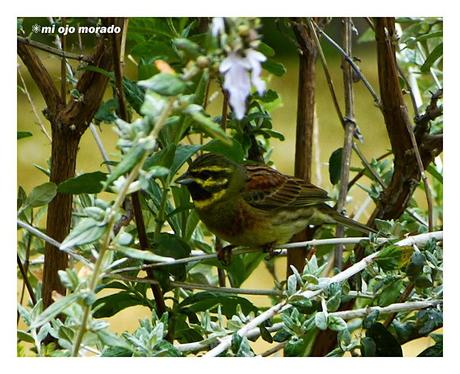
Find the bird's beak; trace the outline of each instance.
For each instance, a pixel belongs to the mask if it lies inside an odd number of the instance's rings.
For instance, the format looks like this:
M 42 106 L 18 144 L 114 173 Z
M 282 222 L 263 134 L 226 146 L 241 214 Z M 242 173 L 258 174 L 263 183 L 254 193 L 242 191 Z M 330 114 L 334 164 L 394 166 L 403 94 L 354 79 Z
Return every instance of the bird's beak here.
M 190 184 L 195 181 L 194 180 L 189 173 L 190 172 L 185 172 L 185 173 L 180 176 L 180 177 L 175 180 L 175 183 L 182 184 L 180 185 L 185 185 L 185 186 Z

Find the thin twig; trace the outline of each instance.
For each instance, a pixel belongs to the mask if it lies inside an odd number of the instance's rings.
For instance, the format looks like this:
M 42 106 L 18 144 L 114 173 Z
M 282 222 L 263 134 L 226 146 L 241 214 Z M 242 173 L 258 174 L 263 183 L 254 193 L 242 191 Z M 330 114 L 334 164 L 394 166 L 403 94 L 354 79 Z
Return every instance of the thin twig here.
M 358 172 L 348 184 L 348 192 L 351 188 L 361 177 L 365 175 L 365 171 L 368 169 L 365 167 Z M 376 160 L 379 161 L 387 157 L 393 153 L 390 151 L 389 151 L 384 154 L 378 157 Z
M 66 68 L 67 62 L 65 57 L 61 57 L 61 77 L 60 81 L 61 85 L 61 99 L 64 105 L 66 104 L 67 88 L 67 83 Z M 59 46 L 62 51 L 65 52 L 66 48 L 66 36 L 65 34 L 61 34 L 60 39 L 60 46 Z M 66 21 L 65 17 L 62 17 L 61 20 L 64 27 L 65 27 L 66 23 Z
M 90 123 L 90 129 L 93 136 L 104 161 L 109 172 L 109 174 L 112 170 L 112 168 L 110 164 L 110 159 L 105 149 L 101 138 L 99 134 L 96 126 L 92 123 Z
M 353 135 L 355 131 L 354 97 L 353 88 L 353 80 L 351 66 L 345 63 L 347 58 L 343 58 L 342 63 L 344 90 L 346 122 L 344 132 L 344 143 L 342 153 L 339 196 L 337 202 L 337 211 L 342 214 L 345 207 L 348 190 L 349 173 L 351 164 L 351 159 L 353 139 Z M 343 22 L 342 36 L 344 48 L 347 54 L 351 56 L 352 50 L 352 22 L 350 17 L 344 17 Z M 335 249 L 334 258 L 334 263 L 335 267 L 341 270 L 343 265 L 343 253 L 344 247 L 342 244 L 338 244 Z M 336 237 L 343 237 L 345 231 L 345 227 L 339 224 L 336 228 Z
M 385 307 L 376 306 L 372 307 L 368 307 L 359 309 L 346 311 L 340 311 L 332 313 L 329 313 L 329 315 L 333 315 L 341 318 L 345 320 L 348 320 L 356 318 L 364 317 L 375 311 L 379 311 L 379 314 L 384 314 L 404 312 L 408 312 L 410 311 L 424 309 L 437 306 L 443 303 L 443 300 L 432 300 L 428 301 L 417 301 L 413 302 L 397 303 L 389 305 Z
M 417 161 L 417 165 L 419 169 L 423 183 L 425 188 L 424 189 L 426 197 L 428 209 L 428 228 L 430 232 L 433 231 L 434 222 L 433 221 L 433 203 L 431 190 L 422 160 L 420 154 L 416 138 L 415 137 L 414 130 L 411 125 L 409 120 L 405 121 L 407 130 L 408 131 L 415 155 Z M 402 115 L 408 116 L 406 107 L 401 107 Z
M 50 142 L 52 141 L 51 137 L 47 131 L 39 115 L 31 96 L 28 90 L 24 79 L 20 71 L 20 68 L 18 64 L 18 74 L 21 80 L 22 85 L 25 93 L 31 106 L 33 112 L 36 118 L 41 131 L 47 137 Z
M 371 94 L 377 107 L 382 108 L 382 104 L 380 99 L 375 91 L 372 86 L 362 73 L 360 69 L 354 62 L 350 55 L 346 52 L 330 37 L 317 25 L 312 20 L 312 23 L 318 31 L 331 45 L 335 47 L 349 64 Z
M 19 256 L 18 254 L 17 256 L 17 264 L 23 278 L 23 281 L 27 289 L 33 305 L 35 305 L 37 301 L 35 295 L 34 291 L 31 285 L 27 276 L 27 272 L 23 265 Z
M 363 241 L 367 241 L 372 240 L 368 237 L 354 237 L 352 238 L 341 238 L 319 239 L 315 239 L 307 241 L 298 242 L 275 246 L 274 249 L 286 249 L 276 253 L 277 256 L 285 255 L 287 250 L 294 248 L 303 248 L 309 246 L 336 245 L 334 244 L 357 244 Z M 137 270 L 144 270 L 150 268 L 155 268 L 172 265 L 183 264 L 193 262 L 199 262 L 209 260 L 217 259 L 217 253 L 211 253 L 213 254 L 196 255 L 179 259 L 169 262 L 160 262 L 144 265 L 141 267 L 132 267 L 116 270 L 112 274 L 123 272 Z M 254 248 L 240 248 L 232 251 L 232 256 L 248 253 L 258 252 L 262 249 Z M 376 241 L 380 244 L 386 242 L 391 239 L 385 238 L 377 238 Z
M 61 243 L 50 237 L 34 227 L 25 222 L 24 222 L 17 218 L 17 225 L 25 229 L 35 236 L 54 246 L 58 249 L 60 249 Z M 91 268 L 92 266 L 90 262 L 86 259 L 80 255 L 76 253 L 70 249 L 61 249 L 65 252 L 77 260 L 83 263 L 87 266 Z
M 273 347 L 260 354 L 261 357 L 268 357 L 284 348 L 288 341 L 284 341 L 284 342 L 279 343 Z
M 171 281 L 170 284 L 173 288 L 174 287 L 192 290 L 196 289 L 217 292 L 222 293 L 255 295 L 280 296 L 284 294 L 281 291 L 273 290 L 247 289 L 220 286 L 218 287 L 209 285 L 185 282 Z M 104 277 L 126 281 L 131 281 L 139 283 L 154 284 L 160 284 L 157 280 L 146 278 L 142 278 L 130 276 L 123 276 L 116 274 L 108 274 Z
M 92 57 L 81 54 L 77 54 L 69 52 L 65 52 L 60 49 L 55 48 L 39 42 L 24 37 L 18 36 L 17 37 L 18 42 L 25 44 L 38 49 L 42 50 L 60 57 L 70 59 L 87 62 L 88 63 L 92 63 Z
M 227 124 L 228 110 L 228 102 L 229 96 L 227 92 L 222 88 L 223 98 L 222 106 L 221 125 L 222 129 L 225 133 Z M 219 287 L 226 287 L 226 274 L 224 269 L 220 267 L 217 268 Z M 223 244 L 220 238 L 216 236 L 215 239 L 215 249 L 216 253 L 220 253 L 223 249 Z
M 316 44 L 320 58 L 326 78 L 331 96 L 336 112 L 343 127 L 346 125 L 345 119 L 340 108 L 331 76 L 324 53 L 320 44 L 319 39 L 316 33 L 315 28 L 309 19 L 308 22 L 312 31 L 313 38 Z M 364 165 L 370 172 L 374 176 L 375 180 L 385 188 L 385 184 L 381 178 L 370 165 L 354 141 L 353 144 L 353 149 L 360 159 Z M 357 134 L 356 130 L 354 135 Z
M 401 303 L 405 302 L 410 296 L 415 286 L 415 284 L 412 280 L 406 287 L 402 294 L 400 296 L 398 301 Z M 389 315 L 383 323 L 385 327 L 389 327 L 395 317 L 397 312 L 395 311 Z

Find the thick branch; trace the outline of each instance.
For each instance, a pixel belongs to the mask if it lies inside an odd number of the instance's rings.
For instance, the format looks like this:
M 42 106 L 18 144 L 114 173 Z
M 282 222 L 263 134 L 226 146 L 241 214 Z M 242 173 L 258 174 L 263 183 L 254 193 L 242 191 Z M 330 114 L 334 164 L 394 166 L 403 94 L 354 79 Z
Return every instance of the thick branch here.
M 295 176 L 308 182 L 312 181 L 311 180 L 313 137 L 313 132 L 315 117 L 315 79 L 316 73 L 315 64 L 318 52 L 309 30 L 302 19 L 293 19 L 293 29 L 297 42 L 299 53 L 299 63 L 297 105 L 296 140 L 295 157 Z M 300 248 L 288 252 L 287 267 L 287 275 L 292 274 L 291 265 L 298 269 L 298 271 L 302 272 L 307 254 L 306 248 Z M 303 240 L 307 240 L 313 238 L 313 231 L 307 228 L 295 236 L 292 240 L 296 241 Z
M 53 82 L 53 80 L 50 75 L 33 49 L 27 45 L 18 41 L 17 48 L 17 52 L 24 64 L 27 68 L 32 78 L 38 87 L 44 99 L 50 113 L 56 113 L 60 108 L 63 105 L 60 98 L 59 93 Z
M 402 95 L 396 61 L 394 43 L 396 39 L 395 22 L 393 18 L 376 18 L 376 32 L 379 80 L 385 123 L 394 156 L 394 172 L 388 188 L 384 191 L 376 209 L 369 220 L 370 225 L 375 218 L 386 219 L 396 219 L 404 212 L 412 195 L 420 180 L 421 176 L 410 135 L 408 127 L 412 125 L 407 114 L 407 110 Z M 430 135 L 419 131 L 417 136 L 421 159 L 425 168 L 442 150 L 442 142 L 436 142 L 436 148 L 430 148 L 424 143 L 425 137 Z

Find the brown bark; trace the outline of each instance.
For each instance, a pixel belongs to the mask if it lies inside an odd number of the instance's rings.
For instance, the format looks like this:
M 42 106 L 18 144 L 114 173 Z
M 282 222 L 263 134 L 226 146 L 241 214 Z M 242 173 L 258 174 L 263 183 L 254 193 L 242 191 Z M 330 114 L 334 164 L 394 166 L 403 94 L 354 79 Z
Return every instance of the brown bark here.
M 44 112 L 51 124 L 52 132 L 50 181 L 58 184 L 69 178 L 74 176 L 79 142 L 82 135 L 88 127 L 91 120 L 100 105 L 108 80 L 104 75 L 88 70 L 83 73 L 76 86 L 83 100 L 71 100 L 66 106 L 57 89 L 50 75 L 31 46 L 23 43 L 18 42 L 18 54 L 34 79 L 44 99 L 47 106 Z M 42 296 L 45 308 L 53 302 L 52 292 L 56 291 L 64 295 L 66 291 L 59 279 L 58 271 L 66 268 L 68 263 L 67 255 L 46 242 L 45 250 L 44 275 L 42 289 Z M 64 240 L 70 230 L 72 207 L 72 195 L 58 193 L 48 206 L 46 233 L 58 242 Z M 94 54 L 91 59 L 97 67 L 106 70 L 110 70 L 112 65 L 110 42 L 103 36 L 97 43 Z
M 313 132 L 315 109 L 315 64 L 317 56 L 317 49 L 308 29 L 301 19 L 294 19 L 293 30 L 297 40 L 299 49 L 299 67 L 297 105 L 296 139 L 295 158 L 295 176 L 303 179 L 307 182 L 311 181 L 312 150 L 313 138 Z M 303 270 L 308 249 L 302 248 L 288 250 L 287 263 L 287 275 L 289 276 L 292 272 L 290 266 L 293 265 L 300 273 Z M 313 232 L 310 228 L 294 236 L 292 241 L 304 241 L 312 238 Z
M 394 173 L 389 185 L 382 195 L 375 210 L 368 223 L 373 223 L 375 218 L 384 219 L 397 219 L 407 207 L 409 201 L 420 181 L 421 177 L 407 126 L 412 126 L 403 98 L 399 80 L 395 54 L 395 45 L 396 35 L 394 18 L 376 18 L 376 32 L 379 82 L 385 123 L 394 156 Z M 431 163 L 438 154 L 442 152 L 442 136 L 428 135 L 428 125 L 423 130 L 417 132 L 417 141 L 422 161 L 425 168 Z

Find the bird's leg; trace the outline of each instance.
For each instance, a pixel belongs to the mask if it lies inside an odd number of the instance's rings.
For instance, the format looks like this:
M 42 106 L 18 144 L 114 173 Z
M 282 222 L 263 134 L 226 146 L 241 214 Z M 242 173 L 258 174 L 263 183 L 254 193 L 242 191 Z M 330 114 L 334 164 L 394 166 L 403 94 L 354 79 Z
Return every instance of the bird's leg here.
M 274 242 L 266 244 L 262 248 L 264 253 L 267 253 L 265 260 L 268 261 L 272 259 L 272 258 L 282 252 L 281 251 L 274 248 L 275 242 Z
M 217 254 L 217 258 L 226 266 L 230 264 L 232 255 L 232 250 L 236 247 L 233 245 L 227 245 L 223 247 L 218 249 Z

